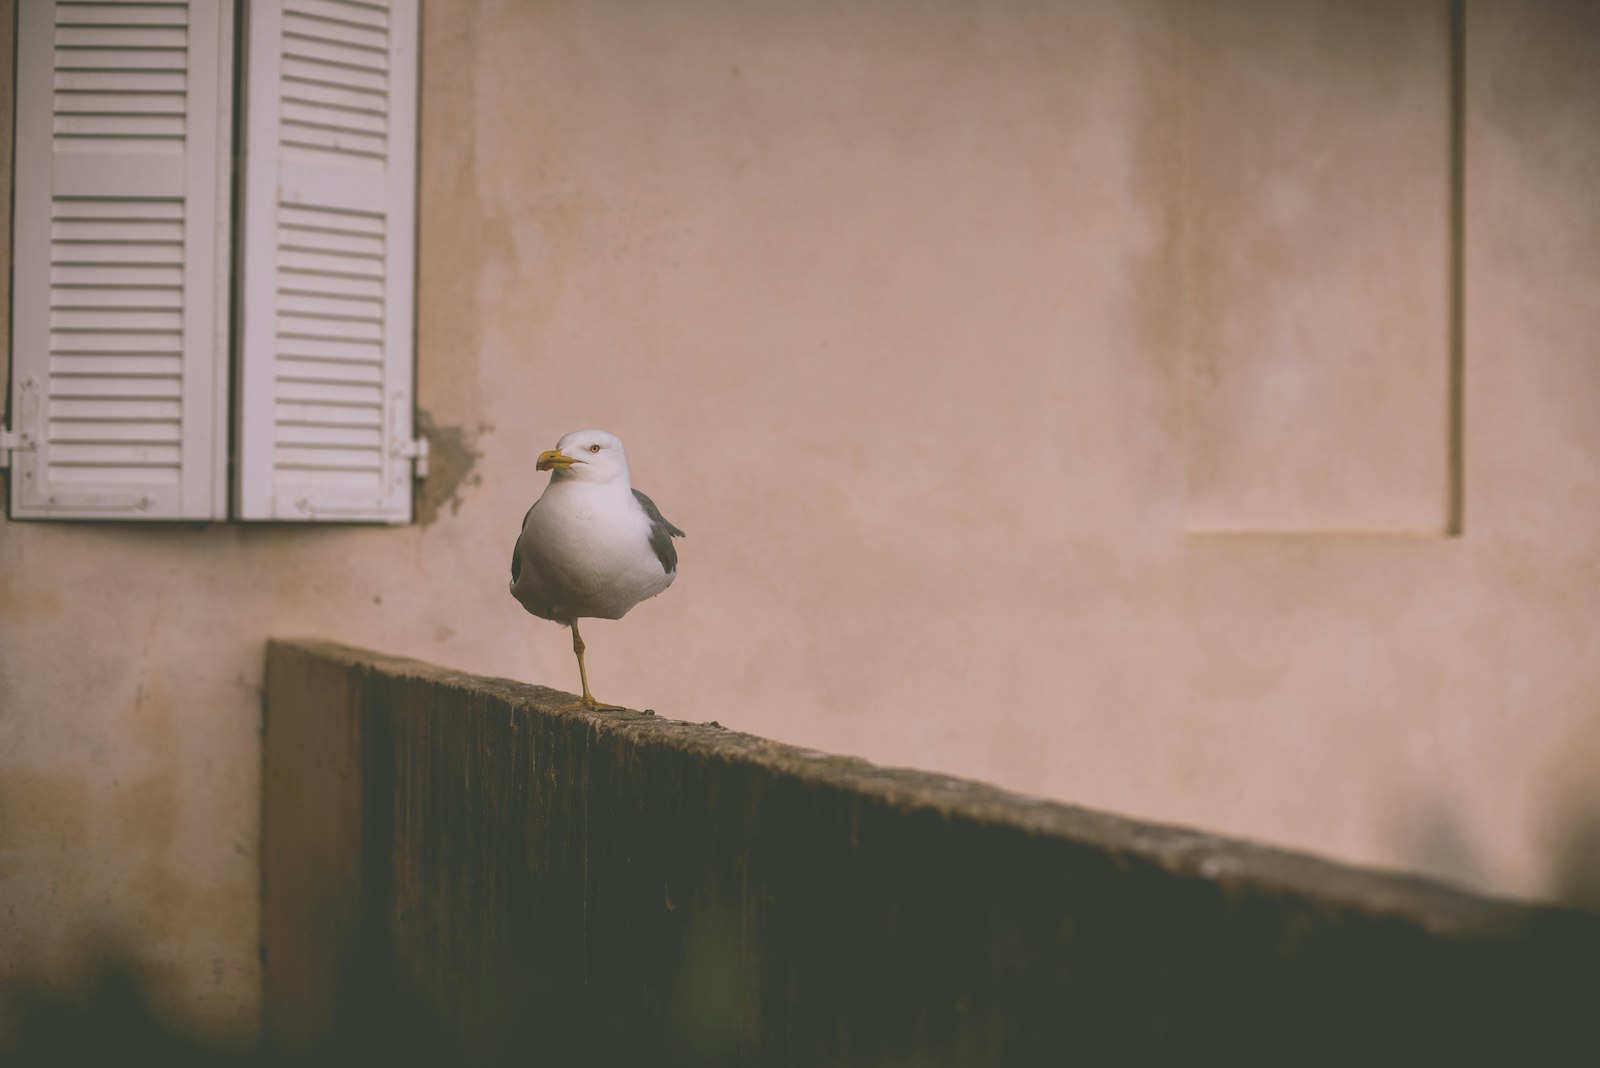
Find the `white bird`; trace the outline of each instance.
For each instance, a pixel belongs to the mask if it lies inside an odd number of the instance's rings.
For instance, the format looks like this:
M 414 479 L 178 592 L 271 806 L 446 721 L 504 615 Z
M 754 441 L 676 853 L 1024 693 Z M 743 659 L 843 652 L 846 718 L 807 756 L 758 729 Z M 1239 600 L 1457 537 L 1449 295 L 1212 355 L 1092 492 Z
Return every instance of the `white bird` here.
M 512 557 L 510 592 L 530 613 L 571 627 L 583 692 L 581 702 L 568 707 L 619 711 L 622 706 L 598 704 L 590 692 L 584 660 L 584 646 L 577 623 L 579 617 L 619 619 L 637 604 L 664 591 L 677 576 L 677 554 L 672 539 L 685 533 L 664 518 L 650 497 L 631 487 L 628 463 L 621 441 L 609 433 L 594 429 L 571 432 L 538 458 L 536 470 L 553 472 L 547 488 L 525 515 Z

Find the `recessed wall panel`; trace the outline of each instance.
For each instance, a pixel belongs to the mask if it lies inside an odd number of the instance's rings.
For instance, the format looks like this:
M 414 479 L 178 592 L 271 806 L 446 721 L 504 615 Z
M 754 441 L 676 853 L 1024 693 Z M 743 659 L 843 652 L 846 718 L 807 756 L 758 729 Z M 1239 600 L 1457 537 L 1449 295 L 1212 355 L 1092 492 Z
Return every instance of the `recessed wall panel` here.
M 1185 300 L 1187 523 L 1193 532 L 1450 533 L 1456 516 L 1453 284 L 1455 278 L 1451 7 L 1437 0 L 1337 5 L 1313 0 L 1210 0 L 1187 7 L 1185 41 Z

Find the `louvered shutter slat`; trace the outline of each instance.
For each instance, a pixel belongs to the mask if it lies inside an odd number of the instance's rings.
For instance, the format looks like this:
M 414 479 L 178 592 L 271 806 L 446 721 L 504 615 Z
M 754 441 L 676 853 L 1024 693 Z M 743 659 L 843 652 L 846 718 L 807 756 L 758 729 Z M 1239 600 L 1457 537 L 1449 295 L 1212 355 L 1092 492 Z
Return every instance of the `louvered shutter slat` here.
M 232 5 L 226 2 L 89 4 L 43 0 L 19 5 L 15 206 L 12 410 L 21 444 L 13 459 L 12 516 L 20 518 L 223 518 L 226 470 L 221 423 L 227 411 L 226 288 Z
M 338 0 L 270 0 L 251 4 L 240 348 L 244 390 L 238 425 L 237 512 L 247 519 L 408 521 L 411 501 L 412 329 L 417 4 L 412 0 L 384 4 Z

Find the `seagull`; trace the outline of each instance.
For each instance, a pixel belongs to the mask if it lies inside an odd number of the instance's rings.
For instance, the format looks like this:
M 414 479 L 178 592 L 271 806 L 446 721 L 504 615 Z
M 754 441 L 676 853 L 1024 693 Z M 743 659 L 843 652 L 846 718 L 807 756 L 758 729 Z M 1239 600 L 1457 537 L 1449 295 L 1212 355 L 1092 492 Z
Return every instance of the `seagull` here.
M 537 458 L 536 470 L 552 472 L 546 489 L 525 515 L 512 557 L 510 593 L 532 614 L 570 627 L 583 690 L 582 700 L 563 709 L 623 710 L 622 706 L 599 704 L 590 692 L 584 660 L 585 647 L 577 623 L 579 618 L 621 619 L 633 606 L 664 591 L 677 576 L 677 553 L 672 541 L 685 533 L 664 518 L 651 498 L 631 486 L 629 468 L 621 440 L 606 432 L 592 429 L 570 432 Z

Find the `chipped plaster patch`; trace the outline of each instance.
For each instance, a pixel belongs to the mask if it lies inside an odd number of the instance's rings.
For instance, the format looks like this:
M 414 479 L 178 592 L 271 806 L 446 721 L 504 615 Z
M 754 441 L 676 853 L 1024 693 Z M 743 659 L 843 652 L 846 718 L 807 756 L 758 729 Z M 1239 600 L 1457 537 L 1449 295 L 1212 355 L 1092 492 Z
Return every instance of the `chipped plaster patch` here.
M 483 454 L 477 447 L 479 438 L 493 429 L 488 423 L 480 423 L 475 430 L 458 425 L 444 426 L 437 424 L 427 410 L 419 408 L 417 412 L 417 431 L 429 441 L 428 477 L 420 483 L 416 511 L 418 524 L 425 526 L 436 521 L 447 504 L 451 515 L 457 514 L 463 502 L 461 491 L 464 486 L 479 486 L 483 478 L 475 469 Z

